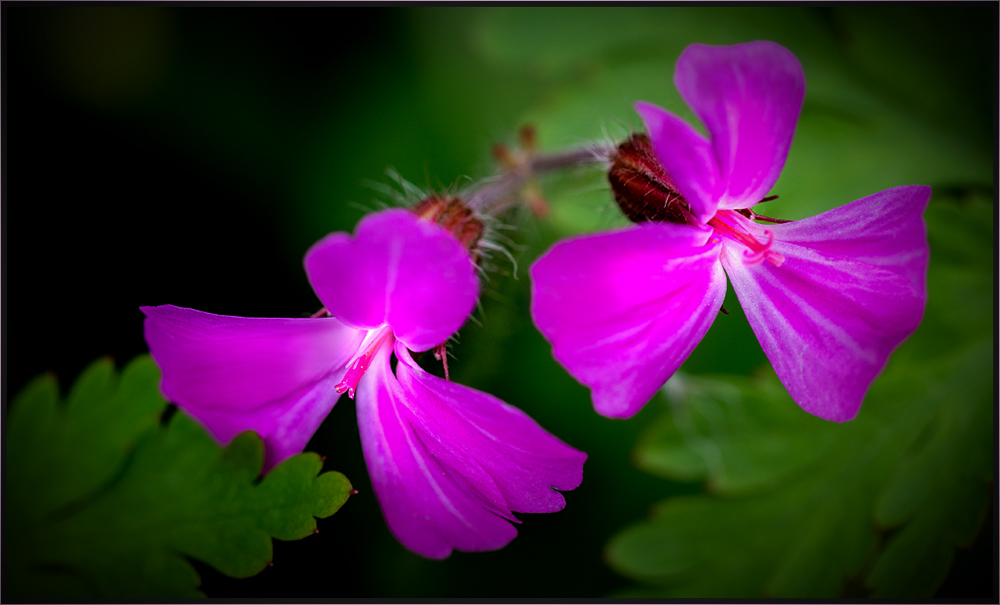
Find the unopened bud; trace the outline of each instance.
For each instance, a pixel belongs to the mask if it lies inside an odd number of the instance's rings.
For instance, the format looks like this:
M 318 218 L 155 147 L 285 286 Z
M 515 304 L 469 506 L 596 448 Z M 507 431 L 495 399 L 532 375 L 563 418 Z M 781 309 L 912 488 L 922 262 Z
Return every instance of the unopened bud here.
M 676 185 L 657 160 L 649 140 L 645 134 L 636 133 L 619 146 L 613 157 L 608 177 L 615 200 L 627 218 L 636 223 L 649 221 L 694 224 L 694 219 L 689 206 L 677 189 Z
M 519 144 L 522 151 L 529 154 L 535 151 L 537 137 L 537 131 L 535 126 L 531 124 L 525 124 L 519 131 Z
M 473 212 L 457 197 L 450 197 L 433 195 L 418 203 L 412 210 L 421 218 L 436 223 L 447 230 L 478 260 L 477 248 L 484 231 L 483 223 L 475 217 Z

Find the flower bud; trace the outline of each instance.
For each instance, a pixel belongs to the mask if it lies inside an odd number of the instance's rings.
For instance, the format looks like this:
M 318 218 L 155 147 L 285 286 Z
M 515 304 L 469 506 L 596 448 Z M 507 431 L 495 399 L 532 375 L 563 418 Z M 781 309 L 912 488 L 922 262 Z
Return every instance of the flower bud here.
M 431 195 L 414 206 L 411 210 L 422 219 L 428 220 L 441 226 L 447 230 L 472 254 L 474 259 L 478 261 L 478 254 L 476 250 L 484 231 L 483 223 L 475 217 L 473 211 L 464 205 L 460 198 L 447 196 Z
M 647 135 L 635 133 L 619 146 L 613 157 L 608 177 L 615 200 L 627 218 L 636 223 L 650 221 L 695 224 L 689 205 L 679 192 L 675 184 L 656 158 Z

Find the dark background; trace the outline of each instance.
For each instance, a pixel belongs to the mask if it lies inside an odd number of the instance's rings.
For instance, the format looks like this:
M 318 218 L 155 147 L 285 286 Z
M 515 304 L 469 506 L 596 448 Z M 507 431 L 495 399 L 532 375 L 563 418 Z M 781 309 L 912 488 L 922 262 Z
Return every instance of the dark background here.
M 82 369 L 99 355 L 111 355 L 119 365 L 146 351 L 139 305 L 174 304 L 216 313 L 249 316 L 303 316 L 321 306 L 305 281 L 300 259 L 307 246 L 330 230 L 349 230 L 378 197 L 363 182 L 388 182 L 382 172 L 389 164 L 422 186 L 448 184 L 460 174 L 489 175 L 488 145 L 516 131 L 518 115 L 547 94 L 545 77 L 530 76 L 499 99 L 470 90 L 487 77 L 500 89 L 508 75 L 470 72 L 435 76 L 425 64 L 443 48 L 465 53 L 459 33 L 447 40 L 448 27 L 476 18 L 461 11 L 429 14 L 421 9 L 152 7 L 151 15 L 88 15 L 84 9 L 3 4 L 3 395 L 5 402 L 39 372 L 54 371 L 64 391 Z M 520 537 L 498 553 L 457 553 L 441 564 L 425 561 L 401 548 L 385 527 L 367 479 L 351 400 L 341 400 L 308 447 L 327 456 L 326 469 L 343 471 L 359 491 L 334 517 L 319 521 L 319 534 L 297 542 L 275 542 L 274 566 L 249 579 L 235 581 L 195 561 L 207 596 L 240 598 L 493 597 L 599 597 L 630 583 L 601 563 L 601 549 L 614 531 L 645 516 L 650 504 L 671 494 L 699 492 L 700 486 L 664 482 L 630 468 L 628 450 L 645 419 L 642 414 L 627 423 L 608 423 L 591 414 L 575 426 L 559 427 L 559 409 L 587 410 L 587 392 L 553 367 L 541 388 L 573 400 L 549 411 L 529 410 L 542 424 L 574 445 L 591 439 L 587 472 L 599 477 L 567 495 L 568 509 L 555 515 L 521 515 Z M 995 525 L 990 518 L 972 549 L 958 551 L 953 569 L 937 595 L 944 598 L 993 595 Z M 546 347 L 527 321 L 521 282 L 499 275 L 485 299 L 487 320 L 503 323 L 526 359 L 544 358 Z M 966 29 L 945 34 L 989 41 L 995 59 L 995 23 L 986 11 L 956 18 Z M 525 266 L 553 235 L 543 230 L 521 256 Z M 460 349 L 486 348 L 487 338 L 470 329 Z M 456 114 L 448 101 L 467 95 L 476 108 Z M 817 9 L 835 30 L 837 15 Z M 757 348 L 748 366 L 764 360 Z M 540 380 L 527 374 L 510 380 Z

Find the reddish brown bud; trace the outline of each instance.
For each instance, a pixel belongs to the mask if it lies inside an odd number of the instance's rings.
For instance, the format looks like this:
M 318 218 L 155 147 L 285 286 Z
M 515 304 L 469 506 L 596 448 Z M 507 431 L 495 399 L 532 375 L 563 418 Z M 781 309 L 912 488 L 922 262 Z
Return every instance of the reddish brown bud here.
M 534 125 L 530 124 L 525 124 L 519 131 L 519 145 L 523 152 L 531 153 L 535 149 L 537 137 L 537 131 Z
M 608 177 L 615 200 L 627 218 L 636 223 L 651 221 L 687 224 L 694 222 L 689 206 L 677 189 L 675 184 L 657 160 L 647 135 L 636 133 L 619 146 L 612 160 L 612 165 Z
M 443 227 L 453 234 L 455 238 L 473 254 L 474 259 L 478 260 L 476 250 L 484 230 L 483 223 L 475 217 L 471 209 L 465 206 L 459 198 L 433 195 L 418 203 L 412 209 L 420 218 L 429 220 Z

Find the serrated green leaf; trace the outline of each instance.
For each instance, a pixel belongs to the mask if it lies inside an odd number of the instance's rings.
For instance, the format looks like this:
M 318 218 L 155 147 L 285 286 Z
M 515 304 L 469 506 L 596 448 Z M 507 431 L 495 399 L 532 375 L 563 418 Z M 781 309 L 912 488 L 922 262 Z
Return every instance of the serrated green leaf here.
M 928 280 L 929 298 L 923 326 L 895 353 L 883 375 L 872 386 L 858 419 L 843 424 L 827 423 L 800 412 L 772 374 L 756 378 L 681 378 L 667 384 L 668 411 L 646 430 L 633 455 L 642 469 L 679 480 L 706 479 L 712 495 L 669 500 L 658 505 L 651 520 L 626 529 L 608 543 L 607 557 L 614 569 L 647 585 L 627 594 L 666 597 L 844 597 L 848 583 L 879 598 L 927 598 L 945 577 L 955 548 L 972 542 L 988 505 L 994 458 L 992 390 L 993 353 L 992 204 L 984 198 L 951 199 L 942 194 L 933 200 L 926 214 L 932 251 Z
M 9 419 L 8 434 L 8 480 L 12 488 L 8 503 L 36 520 L 85 497 L 107 483 L 122 465 L 136 439 L 147 429 L 157 423 L 165 404 L 155 387 L 160 373 L 151 361 L 138 360 L 127 367 L 120 379 L 115 375 L 112 360 L 105 358 L 94 363 L 83 372 L 72 388 L 65 406 L 58 405 L 58 387 L 54 376 L 44 375 L 33 382 L 14 401 Z M 150 383 L 154 384 L 154 389 L 142 388 Z M 14 486 L 31 486 L 21 491 Z
M 315 518 L 333 515 L 353 491 L 345 476 L 335 472 L 320 473 L 323 463 L 316 454 L 302 454 L 286 460 L 257 484 L 263 458 L 263 444 L 254 432 L 242 433 L 221 449 L 203 429 L 183 413 L 176 413 L 165 428 L 156 423 L 165 405 L 156 388 L 160 373 L 147 355 L 130 362 L 119 380 L 109 359 L 96 362 L 75 382 L 65 405 L 59 404 L 55 379 L 46 375 L 33 382 L 17 397 L 11 409 L 7 444 L 8 500 L 11 504 L 5 526 L 11 529 L 9 591 L 15 598 L 189 598 L 203 595 L 196 589 L 200 578 L 184 557 L 195 557 L 232 576 L 245 577 L 260 572 L 272 558 L 271 537 L 294 541 L 315 532 Z
M 640 469 L 669 478 L 689 480 L 709 477 L 709 489 L 732 495 L 767 487 L 814 462 L 836 440 L 827 422 L 809 415 L 796 406 L 777 380 L 731 378 L 724 381 L 691 377 L 679 374 L 666 384 L 672 414 L 662 416 L 643 435 L 635 451 L 635 460 Z
M 956 547 L 970 545 L 974 539 L 989 503 L 988 483 L 992 480 L 995 451 L 993 440 L 994 420 L 992 407 L 981 403 L 992 399 L 992 386 L 981 378 L 990 375 L 995 367 L 992 342 L 983 342 L 980 348 L 965 357 L 966 364 L 959 367 L 961 388 L 957 388 L 941 405 L 935 422 L 927 430 L 926 443 L 901 462 L 875 502 L 875 522 L 883 528 L 902 527 L 879 558 L 868 579 L 875 597 L 884 598 L 930 595 L 943 580 Z

